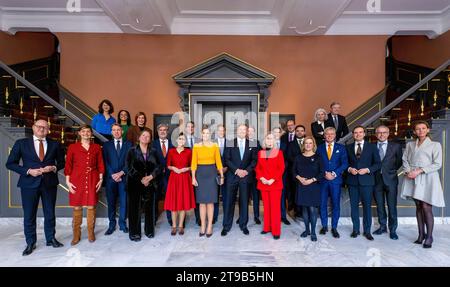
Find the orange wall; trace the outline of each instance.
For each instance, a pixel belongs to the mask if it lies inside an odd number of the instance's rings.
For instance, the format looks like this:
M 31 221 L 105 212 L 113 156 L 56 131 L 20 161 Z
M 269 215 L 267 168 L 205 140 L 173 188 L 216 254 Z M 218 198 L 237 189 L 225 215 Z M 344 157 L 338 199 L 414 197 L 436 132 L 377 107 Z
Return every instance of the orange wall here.
M 305 37 L 253 36 L 181 36 L 57 33 L 61 46 L 61 83 L 72 92 L 92 107 L 96 107 L 101 99 L 108 98 L 112 100 L 117 111 L 121 108 L 126 108 L 133 114 L 140 110 L 146 112 L 152 125 L 152 113 L 172 113 L 179 110 L 178 87 L 170 76 L 222 52 L 226 52 L 277 76 L 271 88 L 271 95 L 269 99 L 269 110 L 287 114 L 294 113 L 298 122 L 306 124 L 308 128 L 316 108 L 321 107 L 327 108 L 332 101 L 340 101 L 343 106 L 343 114 L 347 114 L 382 89 L 385 82 L 385 47 L 387 36 L 327 36 Z
M 14 35 L 10 35 L 0 31 L 0 60 L 9 65 L 52 56 L 54 49 L 54 36 L 50 33 L 39 33 L 19 32 Z
M 392 38 L 393 55 L 395 59 L 405 62 L 431 68 L 436 68 L 449 58 L 450 60 L 450 31 L 448 31 L 435 39 L 429 39 L 424 36 L 396 36 Z

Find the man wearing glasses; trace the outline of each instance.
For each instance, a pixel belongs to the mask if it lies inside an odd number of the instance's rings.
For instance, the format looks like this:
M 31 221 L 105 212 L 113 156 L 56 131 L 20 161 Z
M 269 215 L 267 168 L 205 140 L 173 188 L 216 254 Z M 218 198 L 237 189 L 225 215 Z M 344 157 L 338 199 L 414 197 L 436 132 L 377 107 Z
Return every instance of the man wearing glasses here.
M 17 186 L 21 189 L 21 196 L 24 215 L 24 230 L 27 246 L 22 254 L 23 256 L 30 255 L 36 247 L 37 236 L 36 235 L 36 219 L 39 201 L 41 198 L 44 217 L 44 228 L 47 245 L 56 248 L 64 246 L 55 239 L 55 209 L 58 181 L 57 171 L 63 169 L 65 165 L 65 161 L 64 154 L 59 143 L 46 138 L 49 131 L 48 123 L 44 120 L 37 120 L 32 127 L 34 137 L 17 140 L 14 145 L 10 153 L 6 164 L 6 168 L 19 174 L 20 176 Z
M 377 145 L 381 161 L 381 169 L 375 173 L 375 179 L 376 183 L 374 193 L 377 206 L 378 221 L 381 226 L 372 234 L 379 235 L 387 232 L 389 227 L 389 235 L 392 240 L 397 240 L 398 238 L 396 231 L 398 225 L 397 220 L 397 196 L 398 178 L 397 173 L 402 164 L 402 149 L 400 144 L 388 141 L 389 133 L 389 128 L 383 125 L 381 125 L 376 128 Z M 385 202 L 387 202 L 388 212 L 388 218 L 387 216 L 385 206 Z

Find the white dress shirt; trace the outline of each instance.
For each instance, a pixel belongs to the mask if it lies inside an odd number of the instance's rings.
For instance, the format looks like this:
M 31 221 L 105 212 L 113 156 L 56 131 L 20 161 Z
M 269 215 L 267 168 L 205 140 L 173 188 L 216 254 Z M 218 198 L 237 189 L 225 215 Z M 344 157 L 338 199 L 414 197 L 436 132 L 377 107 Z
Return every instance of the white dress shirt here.
M 361 149 L 362 152 L 364 148 L 364 140 L 363 140 L 359 142 L 355 141 L 355 146 L 354 148 L 355 156 L 358 148 L 358 143 L 360 143 Z
M 36 153 L 39 158 L 39 147 L 40 141 L 39 141 L 40 139 L 34 135 L 33 134 L 33 139 L 35 150 Z M 43 138 L 44 154 L 45 155 L 47 151 L 47 142 L 45 138 Z
M 117 146 L 117 142 L 119 142 L 120 150 L 122 147 L 122 139 L 121 138 L 119 139 L 114 139 L 114 146 L 115 150 Z
M 167 139 L 163 140 L 164 139 L 158 139 L 160 140 L 161 150 L 163 149 L 163 143 L 166 149 L 166 155 L 167 155 L 169 150 L 168 147 L 168 141 Z M 164 144 L 163 142 L 164 140 Z

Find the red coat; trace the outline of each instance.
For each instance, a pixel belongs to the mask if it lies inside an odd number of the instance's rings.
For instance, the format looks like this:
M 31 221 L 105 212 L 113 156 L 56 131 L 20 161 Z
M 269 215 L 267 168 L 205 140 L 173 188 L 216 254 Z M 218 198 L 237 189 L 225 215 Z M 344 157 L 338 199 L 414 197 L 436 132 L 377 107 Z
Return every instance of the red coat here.
M 70 206 L 95 206 L 98 201 L 98 195 L 95 187 L 99 180 L 99 176 L 105 172 L 101 147 L 97 144 L 91 143 L 88 151 L 82 147 L 81 143 L 74 143 L 68 147 L 64 174 L 70 176 L 70 181 L 75 187 L 75 194 L 69 193 L 69 202 Z
M 255 169 L 257 182 L 257 188 L 260 190 L 282 190 L 283 186 L 283 175 L 285 167 L 284 160 L 283 152 L 281 150 L 273 148 L 270 152 L 269 156 L 266 155 L 266 150 L 259 150 L 258 155 L 257 164 Z M 272 185 L 264 185 L 259 178 L 263 177 L 268 180 L 275 179 Z

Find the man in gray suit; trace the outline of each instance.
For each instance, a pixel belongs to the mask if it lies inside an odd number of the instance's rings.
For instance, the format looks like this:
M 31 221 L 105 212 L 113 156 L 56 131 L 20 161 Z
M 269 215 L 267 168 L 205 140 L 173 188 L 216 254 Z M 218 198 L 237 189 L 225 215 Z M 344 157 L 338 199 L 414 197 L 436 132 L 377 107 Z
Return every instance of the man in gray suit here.
M 372 234 L 379 235 L 387 232 L 387 222 L 389 228 L 390 238 L 394 240 L 399 239 L 396 230 L 398 225 L 397 220 L 397 200 L 398 178 L 397 173 L 402 164 L 402 149 L 400 144 L 388 141 L 389 133 L 389 128 L 383 125 L 381 125 L 376 128 L 377 146 L 382 163 L 381 168 L 375 175 L 376 182 L 374 195 L 377 205 L 378 223 L 379 221 L 380 227 Z M 388 221 L 384 203 L 387 202 L 389 218 Z

